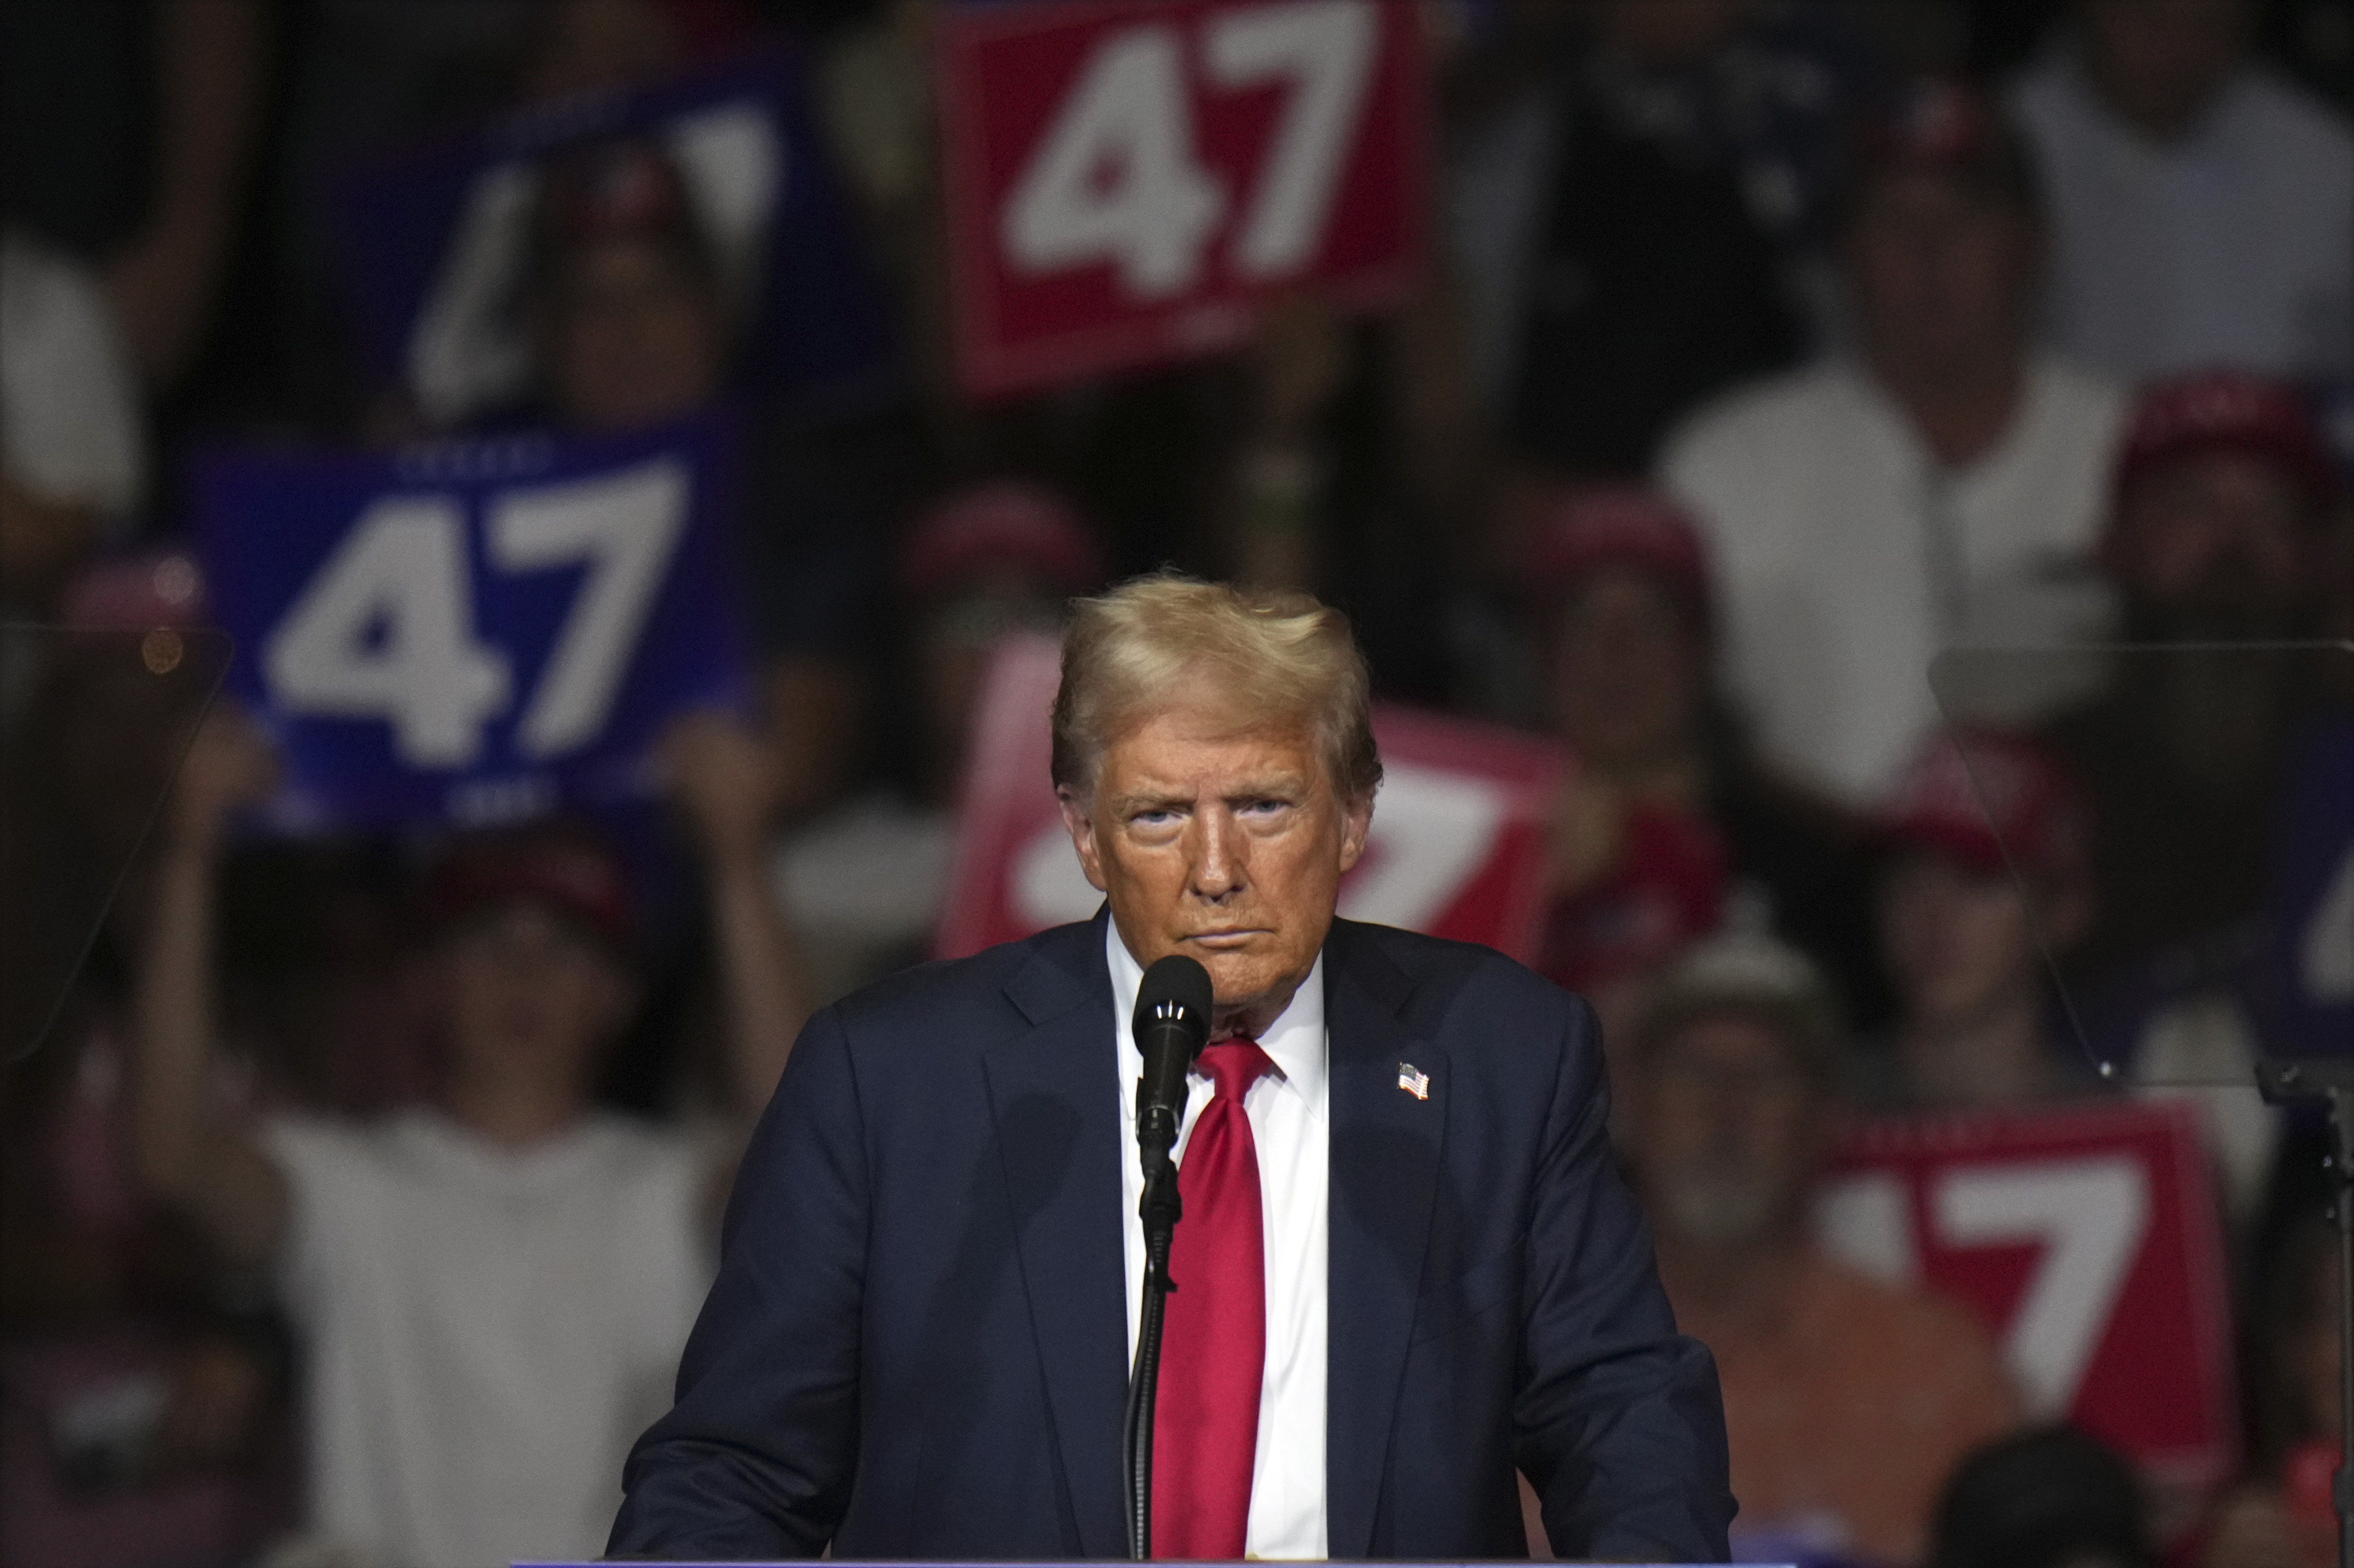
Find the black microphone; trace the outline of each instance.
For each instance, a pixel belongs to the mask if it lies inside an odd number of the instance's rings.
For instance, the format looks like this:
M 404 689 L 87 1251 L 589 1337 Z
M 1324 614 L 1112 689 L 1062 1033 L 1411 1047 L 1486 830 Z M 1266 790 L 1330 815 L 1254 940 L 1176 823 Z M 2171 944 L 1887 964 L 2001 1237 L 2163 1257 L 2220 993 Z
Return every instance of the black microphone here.
M 1188 1069 L 1208 1039 L 1214 998 L 1212 981 L 1203 964 L 1190 958 L 1173 954 L 1155 961 L 1142 977 L 1130 1024 L 1143 1063 L 1136 1097 L 1136 1128 L 1144 1183 L 1139 1209 L 1147 1250 L 1135 1363 L 1127 1398 L 1123 1435 L 1123 1467 L 1126 1474 L 1129 1557 L 1141 1561 L 1150 1556 L 1153 1433 L 1166 1294 L 1176 1287 L 1167 1272 L 1175 1227 L 1182 1216 L 1182 1202 L 1172 1156 L 1188 1095 Z
M 1205 968 L 1197 960 L 1178 954 L 1159 959 L 1143 975 L 1132 1020 L 1132 1032 L 1144 1063 L 1136 1099 L 1136 1129 L 1147 1181 L 1167 1161 L 1176 1140 L 1188 1094 L 1187 1077 L 1192 1063 L 1207 1041 L 1213 1009 L 1213 986 Z

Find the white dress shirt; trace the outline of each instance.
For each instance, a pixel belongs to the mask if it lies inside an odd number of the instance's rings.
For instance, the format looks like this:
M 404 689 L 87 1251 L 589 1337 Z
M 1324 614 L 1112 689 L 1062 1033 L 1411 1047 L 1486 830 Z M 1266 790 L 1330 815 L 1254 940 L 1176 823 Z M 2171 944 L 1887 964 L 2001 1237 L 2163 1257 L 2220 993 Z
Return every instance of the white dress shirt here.
M 1321 957 L 1285 1012 L 1257 1042 L 1278 1070 L 1258 1079 L 1244 1096 L 1261 1181 L 1266 1290 L 1266 1354 L 1245 1552 L 1253 1557 L 1320 1559 L 1328 1556 L 1325 1449 L 1328 1310 L 1329 1133 L 1328 1062 Z M 1122 1164 L 1128 1335 L 1131 1367 L 1139 1332 L 1145 1250 L 1139 1208 L 1144 1181 L 1134 1136 L 1134 1093 L 1143 1067 L 1130 1023 L 1143 973 L 1112 923 L 1107 920 L 1107 954 L 1113 991 L 1125 1158 Z M 1214 1089 L 1210 1078 L 1194 1071 L 1175 1151 L 1180 1166 L 1193 1127 Z

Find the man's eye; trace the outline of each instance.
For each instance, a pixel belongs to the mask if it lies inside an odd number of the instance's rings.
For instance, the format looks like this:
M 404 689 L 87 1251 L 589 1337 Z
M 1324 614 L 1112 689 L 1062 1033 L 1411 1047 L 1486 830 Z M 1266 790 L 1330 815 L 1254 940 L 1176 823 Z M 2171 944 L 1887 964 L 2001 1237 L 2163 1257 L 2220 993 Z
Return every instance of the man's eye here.
M 1177 814 L 1172 810 L 1154 809 L 1137 812 L 1130 821 L 1137 825 L 1149 827 L 1168 825 L 1177 821 Z
M 1269 816 L 1288 809 L 1291 802 L 1278 798 L 1267 798 L 1246 801 L 1239 809 L 1241 813 L 1246 815 Z

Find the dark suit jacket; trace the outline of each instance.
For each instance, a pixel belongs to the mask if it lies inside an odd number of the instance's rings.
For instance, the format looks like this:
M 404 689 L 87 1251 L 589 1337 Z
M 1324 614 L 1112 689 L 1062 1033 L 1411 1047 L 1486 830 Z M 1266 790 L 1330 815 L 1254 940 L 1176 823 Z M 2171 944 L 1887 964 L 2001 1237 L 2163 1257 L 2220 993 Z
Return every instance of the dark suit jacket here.
M 968 959 L 922 967 L 858 993 L 812 1019 L 742 1164 L 726 1217 L 720 1273 L 682 1360 L 676 1406 L 635 1446 L 610 1552 L 705 1559 L 801 1556 L 1041 1559 L 1124 1556 L 1119 1437 L 1128 1372 L 1120 1164 L 1125 1140 L 1101 916 Z M 1722 1562 L 1733 1508 L 1717 1378 L 1706 1350 L 1678 1334 L 1654 1271 L 1649 1235 L 1613 1164 L 1598 1028 L 1585 1004 L 1490 949 L 1338 921 L 1325 947 L 1331 1143 L 1327 1511 L 1331 1556 L 1439 1560 L 1524 1555 L 1514 1467 L 1532 1477 L 1561 1555 Z M 1399 1086 L 1407 1063 L 1429 1078 L 1426 1100 Z

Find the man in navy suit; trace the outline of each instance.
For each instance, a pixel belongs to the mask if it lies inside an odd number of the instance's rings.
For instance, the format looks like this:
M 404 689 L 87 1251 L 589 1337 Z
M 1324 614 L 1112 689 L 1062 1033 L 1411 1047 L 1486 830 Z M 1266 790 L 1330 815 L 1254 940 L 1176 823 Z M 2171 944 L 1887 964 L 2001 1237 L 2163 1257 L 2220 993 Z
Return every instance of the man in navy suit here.
M 637 1444 L 610 1551 L 630 1556 L 1049 1559 L 1125 1555 L 1120 1433 L 1142 1270 L 1129 1017 L 1142 969 L 1172 952 L 1199 959 L 1214 984 L 1212 1038 L 1192 1078 L 1178 1160 L 1182 1195 L 1156 1439 L 1153 1541 L 1159 1555 L 1458 1559 L 1524 1553 L 1514 1470 L 1528 1476 L 1562 1556 L 1722 1562 L 1733 1510 L 1717 1377 L 1705 1349 L 1677 1334 L 1643 1224 L 1613 1164 L 1598 1031 L 1586 1005 L 1491 950 L 1335 919 L 1339 879 L 1363 854 L 1379 776 L 1363 670 L 1343 618 L 1301 595 L 1256 595 L 1163 576 L 1076 606 L 1055 715 L 1055 783 L 1080 863 L 1108 902 L 1095 920 L 895 977 L 820 1013 L 806 1029 L 737 1179 L 718 1277 L 683 1359 L 676 1407 Z

